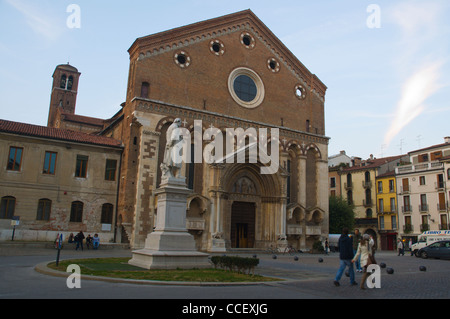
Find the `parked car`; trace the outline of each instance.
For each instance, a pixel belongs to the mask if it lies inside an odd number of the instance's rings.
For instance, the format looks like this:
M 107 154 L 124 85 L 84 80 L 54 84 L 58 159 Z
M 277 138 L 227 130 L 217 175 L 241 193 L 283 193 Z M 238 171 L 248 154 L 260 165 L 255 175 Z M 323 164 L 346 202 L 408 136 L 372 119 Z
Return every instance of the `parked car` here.
M 435 258 L 450 259 L 450 240 L 446 241 L 441 241 L 433 243 L 427 246 L 422 248 L 419 250 L 417 255 L 423 258 Z

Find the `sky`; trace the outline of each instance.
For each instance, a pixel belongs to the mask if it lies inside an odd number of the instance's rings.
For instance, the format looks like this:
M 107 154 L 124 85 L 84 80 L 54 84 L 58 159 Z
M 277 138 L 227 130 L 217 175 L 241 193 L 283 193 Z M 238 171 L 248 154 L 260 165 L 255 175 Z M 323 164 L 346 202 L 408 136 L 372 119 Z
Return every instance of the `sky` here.
M 200 0 L 188 1 L 169 0 L 163 1 L 146 0 L 116 1 L 92 0 L 0 0 L 0 119 L 46 126 L 47 122 L 53 71 L 57 65 L 69 63 L 81 71 L 76 110 L 76 114 L 101 118 L 108 118 L 114 115 L 125 100 L 128 75 L 129 56 L 127 51 L 136 38 L 247 9 L 251 9 L 300 61 L 328 87 L 325 99 L 325 131 L 330 140 L 328 152 L 330 156 L 345 150 L 347 155 L 364 158 L 393 156 L 444 142 L 444 136 L 450 136 L 450 1 L 446 0 L 333 0 L 223 1 Z

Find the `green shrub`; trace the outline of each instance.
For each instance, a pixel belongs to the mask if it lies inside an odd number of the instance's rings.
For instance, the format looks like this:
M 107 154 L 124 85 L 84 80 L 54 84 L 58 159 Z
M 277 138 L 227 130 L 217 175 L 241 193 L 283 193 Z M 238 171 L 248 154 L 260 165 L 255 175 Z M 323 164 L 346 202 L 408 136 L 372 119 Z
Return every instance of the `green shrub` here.
M 245 273 L 249 274 L 254 272 L 254 268 L 259 264 L 259 259 L 255 258 L 249 258 L 233 256 L 212 256 L 211 260 L 215 268 L 219 268 L 224 269 L 231 271 L 235 271 L 239 273 Z
M 319 240 L 318 240 L 314 242 L 313 245 L 313 250 L 320 252 L 324 251 L 324 248 L 321 241 Z

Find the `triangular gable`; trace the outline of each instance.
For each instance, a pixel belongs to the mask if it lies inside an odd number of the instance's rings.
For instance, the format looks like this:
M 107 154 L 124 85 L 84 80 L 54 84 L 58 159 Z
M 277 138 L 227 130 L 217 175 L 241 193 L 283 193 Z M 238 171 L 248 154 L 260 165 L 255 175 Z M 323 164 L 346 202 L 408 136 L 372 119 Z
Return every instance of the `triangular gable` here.
M 208 20 L 203 21 L 136 39 L 128 51 L 130 55 L 130 59 L 144 59 L 152 56 L 186 47 L 204 41 L 209 41 L 222 35 L 237 32 L 247 31 L 252 33 L 256 39 L 260 41 L 297 77 L 301 82 L 322 99 L 324 98 L 327 88 L 316 75 L 312 74 L 297 58 L 270 30 L 251 10 L 245 10 L 239 12 Z

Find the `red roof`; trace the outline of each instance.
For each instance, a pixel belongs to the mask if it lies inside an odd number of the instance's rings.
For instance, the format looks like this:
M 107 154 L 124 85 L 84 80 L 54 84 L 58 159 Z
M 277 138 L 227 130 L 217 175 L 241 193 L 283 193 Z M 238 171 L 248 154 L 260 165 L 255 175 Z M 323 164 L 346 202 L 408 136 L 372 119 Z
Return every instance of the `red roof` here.
M 406 155 L 399 155 L 395 156 L 380 158 L 376 158 L 361 162 L 361 164 L 356 166 L 345 168 L 342 170 L 346 172 L 360 170 L 364 170 L 373 168 L 377 168 L 383 165 L 384 164 L 398 160 L 405 156 Z
M 103 136 L 93 135 L 85 133 L 61 129 L 16 122 L 9 121 L 0 119 L 0 132 L 36 137 L 45 138 L 70 142 L 105 146 L 118 148 L 122 148 L 122 142 L 113 138 Z
M 103 126 L 104 120 L 102 119 L 95 118 L 86 116 L 76 115 L 77 114 L 62 113 L 63 116 L 65 121 L 69 121 L 86 124 L 94 126 L 98 126 L 102 128 L 103 128 Z

